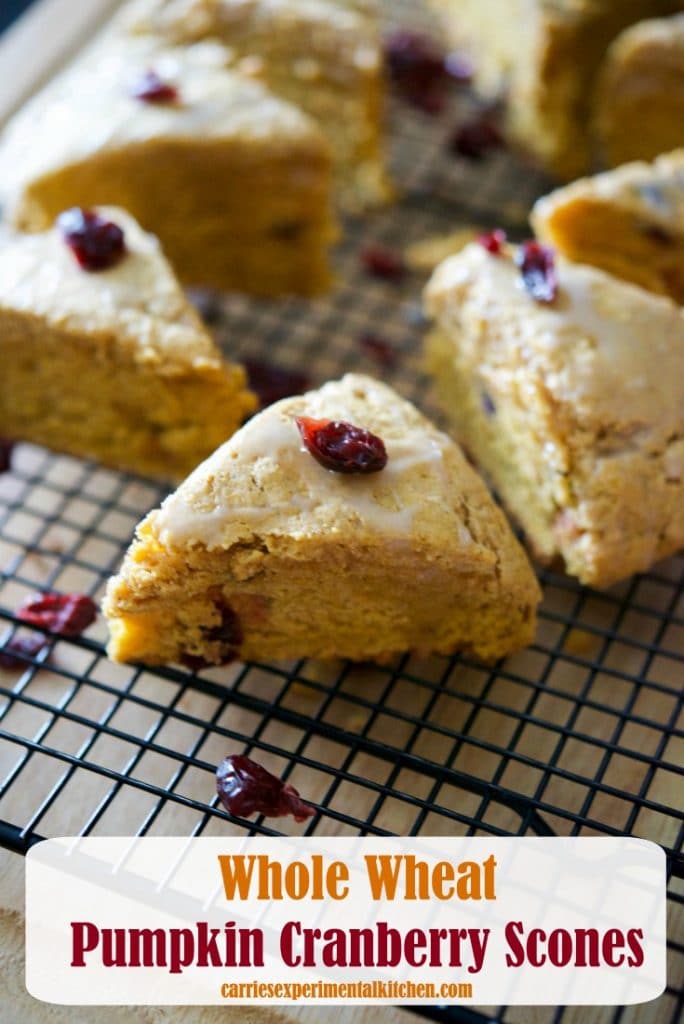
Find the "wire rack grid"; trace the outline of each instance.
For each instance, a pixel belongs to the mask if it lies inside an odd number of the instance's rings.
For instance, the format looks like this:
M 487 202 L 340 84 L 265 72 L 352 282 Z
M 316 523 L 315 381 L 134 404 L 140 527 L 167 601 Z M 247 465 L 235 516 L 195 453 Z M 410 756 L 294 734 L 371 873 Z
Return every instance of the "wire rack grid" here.
M 490 668 L 466 658 L 402 658 L 385 667 L 310 662 L 237 665 L 201 672 L 113 665 L 104 656 L 101 620 L 78 639 L 53 638 L 50 646 L 12 671 L 0 671 L 0 844 L 19 854 L 44 837 L 63 834 L 275 834 L 271 821 L 231 819 L 214 798 L 214 766 L 229 752 L 249 752 L 318 805 L 318 815 L 303 825 L 278 821 L 278 828 L 294 834 L 513 835 L 635 835 L 659 841 L 669 853 L 669 979 L 666 993 L 650 1007 L 536 1010 L 536 1022 L 672 1022 L 680 1020 L 684 972 L 683 915 L 681 686 L 684 669 L 684 558 L 677 557 L 606 592 L 591 591 L 552 571 L 541 572 L 544 596 L 537 639 L 529 649 Z M 467 163 L 447 151 L 452 126 L 466 115 L 473 100 L 461 91 L 437 119 L 398 104 L 392 112 L 393 165 L 404 192 L 399 205 L 348 226 L 337 252 L 337 285 L 331 294 L 317 301 L 257 302 L 234 295 L 202 303 L 218 339 L 234 357 L 263 358 L 287 368 L 306 368 L 314 384 L 353 368 L 381 375 L 438 420 L 420 364 L 419 276 L 397 285 L 367 277 L 360 266 L 359 251 L 371 241 L 397 246 L 469 224 L 506 226 L 513 235 L 523 233 L 530 202 L 545 188 L 544 180 L 510 154 L 496 153 L 480 163 Z M 0 477 L 0 646 L 23 629 L 13 614 L 24 597 L 40 588 L 99 595 L 121 558 L 137 522 L 166 492 L 147 481 L 26 445 L 16 448 L 11 471 Z M 529 1019 L 520 1009 L 437 1007 L 422 1014 L 441 1021 L 512 1022 Z M 378 367 L 359 339 L 370 333 L 396 348 L 397 365 Z

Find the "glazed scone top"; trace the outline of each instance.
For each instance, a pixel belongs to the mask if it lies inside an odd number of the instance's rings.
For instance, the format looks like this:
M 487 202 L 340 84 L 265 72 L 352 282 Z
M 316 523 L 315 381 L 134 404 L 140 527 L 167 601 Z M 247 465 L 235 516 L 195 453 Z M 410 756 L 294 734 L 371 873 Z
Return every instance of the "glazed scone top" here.
M 539 392 L 552 410 L 558 431 L 582 446 L 621 443 L 626 447 L 636 444 L 644 451 L 661 451 L 671 437 L 684 433 L 684 311 L 672 301 L 622 281 L 595 268 L 557 259 L 558 294 L 554 304 L 538 304 L 525 289 L 511 251 L 499 257 L 490 255 L 481 245 L 475 243 L 438 266 L 426 291 L 426 308 L 448 332 L 452 329 L 460 347 L 481 346 L 482 371 L 505 391 L 517 394 L 517 400 L 527 404 Z
M 253 37 L 261 38 L 279 49 L 279 34 L 298 33 L 304 47 L 313 36 L 315 53 L 328 53 L 332 60 L 343 50 L 352 64 L 360 70 L 378 69 L 380 61 L 377 0 L 360 0 L 356 3 L 347 3 L 336 0 L 138 0 L 122 12 L 119 22 L 129 33 L 157 35 L 175 46 L 216 36 L 239 45 Z M 336 67 L 326 67 L 326 74 L 335 76 Z M 293 74 L 297 74 L 298 68 L 293 66 Z
M 0 303 L 38 313 L 54 310 L 57 304 L 72 310 L 98 307 L 111 311 L 135 310 L 169 322 L 182 323 L 199 328 L 201 323 L 174 275 L 156 237 L 144 231 L 133 217 L 117 207 L 98 207 L 97 212 L 105 219 L 113 222 L 124 231 L 125 253 L 120 261 L 108 269 L 90 273 L 80 268 L 57 226 L 46 232 L 31 234 L 16 233 L 7 229 L 0 237 Z
M 104 150 L 145 143 L 153 139 L 229 139 L 239 143 L 266 142 L 272 151 L 299 143 L 316 151 L 326 145 L 314 123 L 293 105 L 272 95 L 259 83 L 240 73 L 226 69 L 232 58 L 229 51 L 219 43 L 202 43 L 192 47 L 158 50 L 145 39 L 111 39 L 95 47 L 30 101 L 10 122 L 0 141 L 0 194 L 10 197 L 17 186 L 62 166 L 76 163 Z M 151 103 L 137 99 L 131 94 L 145 73 L 151 69 L 180 92 L 177 103 Z
M 532 221 L 536 229 L 543 234 L 543 226 L 558 202 L 568 203 L 578 199 L 595 199 L 616 205 L 648 223 L 654 223 L 669 231 L 684 232 L 684 149 L 679 149 L 659 157 L 652 163 L 640 161 L 625 164 L 613 170 L 590 177 L 581 179 L 538 200 L 533 209 Z
M 155 359 L 161 356 L 170 363 L 220 362 L 214 343 L 182 291 L 155 237 L 143 231 L 131 216 L 119 208 L 103 207 L 96 211 L 124 230 L 126 251 L 122 259 L 109 269 L 91 272 L 81 269 L 57 227 L 42 233 L 24 234 L 5 229 L 0 234 L 0 308 L 42 317 L 59 326 L 71 326 L 96 332 L 118 329 L 123 344 L 134 346 L 140 359 Z
M 154 535 L 165 548 L 199 544 L 208 548 L 226 548 L 259 535 L 269 537 L 269 547 L 309 538 L 345 537 L 359 544 L 376 536 L 401 542 L 421 542 L 446 555 L 461 552 L 465 565 L 494 566 L 508 530 L 481 480 L 469 466 L 455 443 L 385 385 L 363 375 L 350 374 L 300 397 L 282 400 L 259 413 L 196 470 L 147 522 Z M 389 461 L 383 470 L 364 476 L 350 476 L 326 470 L 305 450 L 295 421 L 297 415 L 344 420 L 376 433 L 385 443 Z

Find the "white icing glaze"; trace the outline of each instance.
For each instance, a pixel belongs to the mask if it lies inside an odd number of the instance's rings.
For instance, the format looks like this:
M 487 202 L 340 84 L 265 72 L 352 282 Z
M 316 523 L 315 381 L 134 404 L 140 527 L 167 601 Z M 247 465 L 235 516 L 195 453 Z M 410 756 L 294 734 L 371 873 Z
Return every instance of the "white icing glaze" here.
M 100 207 L 99 212 L 123 229 L 126 248 L 125 256 L 112 267 L 96 273 L 85 273 L 78 265 L 57 227 L 45 233 L 27 234 L 9 233 L 0 251 L 0 300 L 9 302 L 13 307 L 34 311 L 38 309 L 62 310 L 64 313 L 91 308 L 114 315 L 123 310 L 135 309 L 173 323 L 182 322 L 196 325 L 196 319 L 155 237 L 144 232 L 131 216 L 118 208 Z
M 548 306 L 537 302 L 525 291 L 510 252 L 503 258 L 491 257 L 480 245 L 473 245 L 445 261 L 435 272 L 427 291 L 427 306 L 476 366 L 484 365 L 507 388 L 512 380 L 518 399 L 535 403 L 540 388 L 558 405 L 558 413 L 590 432 L 606 437 L 638 437 L 639 446 L 655 453 L 662 450 L 669 437 L 684 433 L 684 311 L 673 302 L 618 279 L 598 269 L 558 259 L 558 298 Z
M 559 273 L 559 286 L 557 298 L 551 305 L 538 304 L 526 291 L 522 277 L 512 259 L 485 257 L 486 269 L 497 295 L 502 296 L 512 292 L 525 297 L 534 313 L 534 320 L 531 324 L 536 342 L 542 341 L 547 348 L 560 347 L 566 343 L 567 337 L 563 332 L 563 328 L 569 328 L 576 334 L 578 329 L 600 344 L 614 348 L 623 345 L 626 335 L 633 332 L 628 315 L 622 318 L 619 306 L 608 318 L 599 309 L 597 303 L 596 282 L 590 274 L 583 274 L 584 268 L 577 265 L 571 268 L 562 263 Z M 532 349 L 526 353 L 531 358 Z
M 520 353 L 531 366 L 537 355 L 557 350 L 559 374 L 547 381 L 558 395 L 570 400 L 581 394 L 592 394 L 599 400 L 607 399 L 604 371 L 619 372 L 626 394 L 660 391 L 669 406 L 677 403 L 682 386 L 676 372 L 674 381 L 664 370 L 661 360 L 667 358 L 672 366 L 682 364 L 684 321 L 678 308 L 671 302 L 613 278 L 591 267 L 558 260 L 559 289 L 556 300 L 550 305 L 539 304 L 526 293 L 520 273 L 511 258 L 491 258 L 480 246 L 470 246 L 466 262 L 454 256 L 454 272 L 448 277 L 455 282 L 477 274 L 485 275 L 487 291 L 495 294 L 499 303 L 509 295 L 517 307 L 521 301 L 529 303 L 530 317 L 520 322 L 521 336 Z M 578 336 L 584 337 L 596 354 L 596 361 L 583 360 L 577 346 Z
M 280 413 L 277 409 L 258 415 L 242 429 L 238 446 L 230 442 L 198 470 L 191 480 L 217 474 L 230 458 L 227 447 L 242 461 L 253 462 L 256 472 L 261 459 L 275 464 L 295 487 L 291 498 L 284 502 L 249 507 L 225 504 L 206 510 L 199 509 L 185 499 L 187 484 L 165 501 L 156 519 L 156 531 L 162 543 L 185 543 L 197 539 L 210 548 L 221 546 L 227 531 L 244 524 L 248 527 L 267 526 L 269 520 L 282 516 L 311 516 L 319 505 L 334 502 L 358 518 L 359 522 L 380 532 L 401 536 L 410 535 L 417 506 L 403 504 L 397 493 L 398 484 L 405 474 L 423 466 L 430 472 L 443 472 L 443 446 L 450 443 L 445 435 L 418 433 L 413 438 L 387 441 L 388 463 L 378 474 L 363 476 L 338 474 L 325 469 L 304 449 L 293 415 Z M 463 543 L 473 543 L 470 535 L 464 527 L 459 536 Z M 334 418 L 353 420 L 337 407 Z M 430 501 L 430 493 L 421 495 L 421 500 Z M 310 408 L 308 414 L 317 415 Z

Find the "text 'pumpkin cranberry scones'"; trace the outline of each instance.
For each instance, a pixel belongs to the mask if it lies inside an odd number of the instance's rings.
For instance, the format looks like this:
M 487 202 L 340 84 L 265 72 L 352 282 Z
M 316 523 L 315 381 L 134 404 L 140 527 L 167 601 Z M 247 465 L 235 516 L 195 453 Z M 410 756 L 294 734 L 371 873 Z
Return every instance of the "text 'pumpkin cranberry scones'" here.
M 435 272 L 426 292 L 427 309 L 438 325 L 428 344 L 428 357 L 440 396 L 461 441 L 485 470 L 541 557 L 563 556 L 568 572 L 587 584 L 606 585 L 647 567 L 684 545 L 684 314 L 677 304 L 590 267 L 554 258 L 552 250 L 534 241 L 514 249 L 490 237 L 442 263 Z
M 72 209 L 62 214 L 56 227 L 45 233 L 22 235 L 5 231 L 0 238 L 0 435 L 29 441 L 162 479 L 178 479 L 186 474 L 233 432 L 256 405 L 241 367 L 226 363 L 185 297 L 155 238 L 143 232 L 131 216 L 116 208 Z
M 651 162 L 635 162 L 592 177 L 579 180 L 544 197 L 535 204 L 531 218 L 537 237 L 550 243 L 569 259 L 594 265 L 659 294 L 669 294 L 676 302 L 684 303 L 684 148 Z
M 391 389 L 365 376 L 349 375 L 300 397 L 283 400 L 254 417 L 142 522 L 118 576 L 109 582 L 104 608 L 111 630 L 109 653 L 116 660 L 197 665 L 225 663 L 233 658 L 272 659 L 296 657 L 378 659 L 409 650 L 446 653 L 463 649 L 490 660 L 526 645 L 533 637 L 539 590 L 531 568 L 500 510 L 455 444 Z
M 104 39 L 31 100 L 10 122 L 0 142 L 0 192 L 15 226 L 25 230 L 44 230 L 67 206 L 109 204 L 125 208 L 162 241 L 167 255 L 183 282 L 266 295 L 318 292 L 328 284 L 327 250 L 334 236 L 330 210 L 330 153 L 319 128 L 300 110 L 269 93 L 262 85 L 224 67 L 231 57 L 219 43 L 159 51 L 142 39 Z
M 315 120 L 327 138 L 333 154 L 338 198 L 347 210 L 358 210 L 390 199 L 391 193 L 383 157 L 384 70 L 379 21 L 379 0 L 366 0 L 362 5 L 340 0 L 136 0 L 125 7 L 112 29 L 160 39 L 165 45 L 179 45 L 214 38 L 224 43 L 234 55 L 235 63 L 260 80 L 271 91 L 299 107 Z

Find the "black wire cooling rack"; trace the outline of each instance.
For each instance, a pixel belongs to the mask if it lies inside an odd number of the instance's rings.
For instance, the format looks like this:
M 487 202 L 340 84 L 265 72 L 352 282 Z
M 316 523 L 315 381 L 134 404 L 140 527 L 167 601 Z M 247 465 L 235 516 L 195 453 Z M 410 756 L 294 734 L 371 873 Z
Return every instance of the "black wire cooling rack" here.
M 669 984 L 663 997 L 643 1008 L 536 1009 L 535 1022 L 678 1022 L 684 974 L 682 824 L 682 680 L 684 676 L 684 558 L 679 556 L 604 593 L 583 589 L 564 576 L 542 571 L 544 598 L 537 641 L 527 650 L 491 668 L 465 658 L 403 658 L 384 668 L 310 662 L 236 665 L 195 674 L 176 668 L 153 670 L 110 664 L 103 652 L 104 629 L 100 620 L 78 639 L 53 638 L 51 645 L 12 671 L 0 670 L 0 844 L 19 854 L 44 837 L 65 834 L 275 834 L 267 820 L 243 821 L 229 817 L 214 798 L 214 767 L 229 752 L 248 752 L 319 805 L 319 814 L 304 825 L 278 821 L 278 828 L 307 834 L 512 835 L 636 835 L 660 842 L 669 855 Z M 439 419 L 420 367 L 420 276 L 413 275 L 400 285 L 367 277 L 360 266 L 359 251 L 370 242 L 399 246 L 466 225 L 504 225 L 514 234 L 524 233 L 527 210 L 546 183 L 511 155 L 499 152 L 473 164 L 449 154 L 449 135 L 473 102 L 463 91 L 434 119 L 401 105 L 392 111 L 393 161 L 403 194 L 398 205 L 348 227 L 337 254 L 338 286 L 321 301 L 254 302 L 241 296 L 201 303 L 212 328 L 229 353 L 308 371 L 314 385 L 352 368 L 378 374 Z M 12 615 L 26 595 L 45 588 L 100 596 L 141 517 L 165 492 L 146 481 L 22 444 L 16 449 L 11 471 L 0 476 L 0 647 L 23 628 Z M 440 1021 L 509 1022 L 529 1019 L 520 1009 L 437 1007 L 421 1014 Z M 378 367 L 360 339 L 371 333 L 397 349 L 397 365 Z

